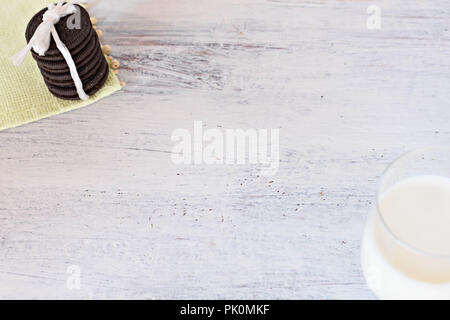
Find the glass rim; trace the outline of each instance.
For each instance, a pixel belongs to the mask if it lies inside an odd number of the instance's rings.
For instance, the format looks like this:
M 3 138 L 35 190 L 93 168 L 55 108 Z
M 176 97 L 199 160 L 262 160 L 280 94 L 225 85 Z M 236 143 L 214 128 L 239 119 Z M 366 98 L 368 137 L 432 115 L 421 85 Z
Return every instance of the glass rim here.
M 450 152 L 450 147 L 440 146 L 434 146 L 428 147 L 418 148 L 411 150 L 399 156 L 387 166 L 378 180 L 377 186 L 376 199 L 376 214 L 381 222 L 386 231 L 392 236 L 394 240 L 407 249 L 418 255 L 426 256 L 438 259 L 446 260 L 450 260 L 450 254 L 441 255 L 424 251 L 426 250 L 419 249 L 409 244 L 405 241 L 398 237 L 395 233 L 389 226 L 386 222 L 382 215 L 380 207 L 381 189 L 382 184 L 387 174 L 392 168 L 395 165 L 401 160 L 412 154 L 423 151 L 425 152 L 428 150 L 442 150 Z

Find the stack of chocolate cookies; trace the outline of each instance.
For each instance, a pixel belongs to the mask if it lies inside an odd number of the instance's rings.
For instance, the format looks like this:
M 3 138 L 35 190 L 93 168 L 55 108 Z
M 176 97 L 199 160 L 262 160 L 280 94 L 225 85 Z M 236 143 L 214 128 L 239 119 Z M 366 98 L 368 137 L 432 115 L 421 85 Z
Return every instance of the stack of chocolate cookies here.
M 55 27 L 60 39 L 67 47 L 75 63 L 80 78 L 83 84 L 83 88 L 87 95 L 91 95 L 98 91 L 103 85 L 107 79 L 109 74 L 109 66 L 105 57 L 102 52 L 100 42 L 98 36 L 91 23 L 90 17 L 88 13 L 83 7 L 76 5 L 78 12 L 60 19 Z M 78 100 L 79 98 L 74 82 L 71 76 L 69 68 L 63 56 L 57 47 L 55 42 L 52 37 L 49 49 L 44 56 L 40 56 L 32 50 L 32 54 L 37 63 L 46 84 L 50 92 L 58 98 L 70 100 Z M 44 13 L 49 9 L 45 8 L 36 14 L 30 21 L 26 30 L 26 40 L 29 42 L 37 28 L 41 23 Z

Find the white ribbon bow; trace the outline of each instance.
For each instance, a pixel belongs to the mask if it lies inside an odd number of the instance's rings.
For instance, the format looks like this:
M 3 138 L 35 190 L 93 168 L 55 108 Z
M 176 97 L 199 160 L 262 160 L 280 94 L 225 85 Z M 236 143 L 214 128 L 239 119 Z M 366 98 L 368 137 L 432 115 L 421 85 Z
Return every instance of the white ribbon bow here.
M 71 76 L 75 84 L 78 95 L 83 101 L 89 98 L 89 97 L 84 91 L 82 82 L 77 71 L 76 66 L 68 49 L 60 39 L 55 27 L 56 24 L 64 17 L 71 14 L 74 14 L 77 10 L 74 4 L 82 3 L 86 0 L 72 0 L 63 5 L 65 0 L 59 0 L 57 4 L 50 4 L 47 11 L 43 14 L 43 21 L 37 28 L 34 34 L 30 40 L 27 46 L 12 58 L 13 64 L 16 66 L 20 65 L 26 57 L 30 50 L 32 49 L 41 56 L 45 56 L 45 54 L 49 48 L 52 35 L 58 49 L 63 56 L 70 70 Z

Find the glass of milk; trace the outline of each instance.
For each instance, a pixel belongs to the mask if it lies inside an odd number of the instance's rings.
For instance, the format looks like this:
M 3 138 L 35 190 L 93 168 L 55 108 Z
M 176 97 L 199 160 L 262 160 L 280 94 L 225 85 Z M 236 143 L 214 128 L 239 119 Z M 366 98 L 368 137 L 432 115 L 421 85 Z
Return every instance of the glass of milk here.
M 417 149 L 401 157 L 388 167 L 381 179 L 375 204 L 367 222 L 362 243 L 362 269 L 368 285 L 379 299 L 450 299 L 450 147 Z

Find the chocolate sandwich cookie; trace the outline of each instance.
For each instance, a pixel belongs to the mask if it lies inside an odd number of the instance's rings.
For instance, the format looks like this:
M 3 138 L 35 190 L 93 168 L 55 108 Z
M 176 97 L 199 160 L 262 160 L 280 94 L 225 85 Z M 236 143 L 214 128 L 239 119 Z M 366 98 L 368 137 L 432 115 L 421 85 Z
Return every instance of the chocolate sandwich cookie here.
M 48 84 L 49 84 L 60 87 L 73 87 L 75 86 L 74 82 L 72 78 L 69 79 L 71 80 L 57 80 L 49 78 L 42 74 L 47 85 Z M 103 66 L 103 62 L 99 63 L 97 63 L 97 65 L 90 70 L 86 75 L 80 76 L 80 79 L 83 83 L 93 77 L 96 73 L 101 72 Z M 106 58 L 105 61 L 106 63 Z
M 69 51 L 79 47 L 88 37 L 90 32 L 92 32 L 92 26 L 88 12 L 82 7 L 78 5 L 75 5 L 79 13 L 77 13 L 63 17 L 55 26 L 55 28 L 61 40 L 69 50 Z M 35 15 L 30 21 L 27 27 L 25 35 L 28 43 L 38 27 L 42 23 L 43 15 L 49 8 L 44 8 Z M 47 50 L 46 55 L 51 56 L 58 56 L 60 53 L 52 36 L 50 43 L 49 49 Z
M 104 54 L 100 51 L 94 54 L 96 55 L 87 63 L 83 66 L 79 67 L 77 65 L 77 71 L 80 77 L 80 78 L 86 75 L 102 61 L 102 59 L 105 60 Z M 64 73 L 59 73 L 49 72 L 42 68 L 40 68 L 40 70 L 43 76 L 50 79 L 57 81 L 67 81 L 72 79 L 70 72 Z
M 91 44 L 87 49 L 86 47 L 86 51 L 81 51 L 78 56 L 73 57 L 73 60 L 78 69 L 89 63 L 95 57 L 98 52 L 102 52 L 100 44 L 97 38 L 95 36 Z M 62 62 L 45 62 L 45 63 L 37 61 L 39 68 L 52 73 L 58 74 L 71 72 L 65 60 Z
M 98 73 L 92 78 L 86 82 L 83 86 L 84 91 L 89 95 L 93 95 L 103 86 L 107 79 L 109 75 L 109 67 L 108 63 L 105 63 L 102 72 Z M 75 88 L 66 89 L 54 86 L 47 84 L 47 86 L 50 92 L 57 97 L 62 99 L 73 100 L 79 100 L 79 97 Z
M 109 64 L 103 53 L 97 32 L 93 29 L 89 14 L 83 7 L 76 5 L 78 12 L 72 15 L 60 18 L 54 27 L 59 37 L 67 48 L 76 67 L 76 72 L 82 83 L 84 92 L 90 95 L 95 94 L 105 83 L 110 73 Z M 64 57 L 56 45 L 53 36 L 51 36 L 49 47 L 44 56 L 39 56 L 33 49 L 31 52 L 39 68 L 45 82 L 50 92 L 57 97 L 63 99 L 78 100 L 80 99 L 69 67 Z M 48 9 L 46 7 L 36 14 L 30 21 L 27 27 L 25 36 L 28 43 L 41 23 L 42 19 Z M 52 13 L 58 15 L 57 10 Z
M 95 45 L 95 41 L 99 42 L 98 36 L 97 36 L 96 32 L 92 30 L 89 35 L 85 42 L 87 42 L 69 51 L 74 60 L 75 61 L 81 59 L 87 55 L 87 51 L 91 50 L 93 45 Z M 59 51 L 59 54 L 51 56 L 46 53 L 45 56 L 41 56 L 32 51 L 32 55 L 35 60 L 39 63 L 48 64 L 52 64 L 65 63 L 65 60 L 62 54 Z

